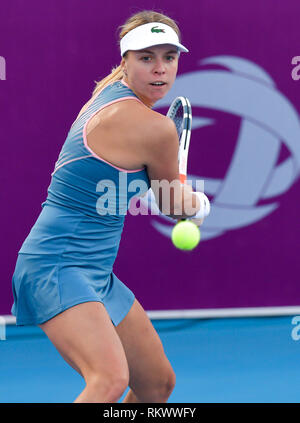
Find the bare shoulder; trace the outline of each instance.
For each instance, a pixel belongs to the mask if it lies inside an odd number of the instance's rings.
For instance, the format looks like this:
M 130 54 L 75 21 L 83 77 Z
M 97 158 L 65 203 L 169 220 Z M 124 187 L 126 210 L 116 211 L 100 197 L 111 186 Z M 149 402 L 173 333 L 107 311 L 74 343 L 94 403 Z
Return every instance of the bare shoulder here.
M 145 156 L 145 164 L 148 165 L 154 161 L 164 161 L 164 156 L 166 157 L 166 161 L 169 161 L 172 156 L 177 157 L 178 144 L 178 140 L 176 128 L 174 122 L 168 117 L 159 113 L 149 109 L 148 114 L 140 121 L 139 132 L 141 135 L 139 142 Z
M 142 102 L 131 99 L 127 99 L 111 105 L 101 111 L 98 118 L 94 121 L 94 125 L 95 130 L 90 137 L 90 144 L 95 138 L 95 144 L 90 146 L 96 149 L 99 143 L 99 153 L 103 154 L 104 144 L 103 139 L 110 140 L 104 154 L 110 154 L 113 149 L 117 152 L 119 149 L 123 151 L 122 157 L 127 156 L 127 161 L 150 168 L 160 162 L 162 166 L 169 166 L 173 162 L 175 167 L 178 149 L 178 139 L 175 125 L 171 119 L 145 106 Z M 92 126 L 87 129 L 93 131 Z M 102 140 L 100 145 L 98 140 Z
M 141 147 L 152 148 L 158 146 L 162 147 L 162 143 L 177 143 L 177 134 L 175 126 L 172 120 L 166 116 L 147 107 L 143 104 L 137 101 L 128 100 L 119 103 L 116 111 L 118 114 L 118 122 L 120 128 L 125 127 L 130 137 L 136 139 Z
M 174 141 L 174 136 L 176 139 L 176 133 L 177 135 L 176 129 L 174 123 L 170 118 L 155 111 L 150 110 L 148 115 L 143 123 L 144 128 L 149 136 L 153 144 L 160 143 L 163 141 L 166 142 L 170 141 Z
M 134 101 L 133 99 L 127 100 L 116 103 L 116 107 L 115 111 L 119 114 L 119 118 L 123 118 L 130 124 L 134 124 L 138 130 L 142 127 L 145 129 L 152 128 L 152 129 L 157 126 L 159 127 L 162 125 L 165 129 L 173 127 L 173 122 L 168 117 L 149 108 L 139 101 Z
M 178 167 L 178 148 L 179 146 L 176 128 L 174 123 L 170 118 L 155 111 L 137 102 L 130 102 L 133 104 L 128 104 L 126 125 L 128 125 L 127 137 L 127 146 L 133 146 L 136 153 L 139 157 L 143 165 L 147 167 L 148 176 L 152 180 L 167 180 L 172 181 L 179 178 Z M 122 114 L 120 112 L 119 118 Z

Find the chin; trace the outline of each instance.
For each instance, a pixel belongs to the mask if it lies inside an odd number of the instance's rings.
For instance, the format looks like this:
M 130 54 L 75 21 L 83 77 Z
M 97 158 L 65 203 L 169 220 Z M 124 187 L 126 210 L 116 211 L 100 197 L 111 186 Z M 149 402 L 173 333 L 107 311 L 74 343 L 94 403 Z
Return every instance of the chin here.
M 158 94 L 154 97 L 153 96 L 152 101 L 156 103 L 158 101 L 165 97 L 168 91 L 166 91 L 166 92 Z
M 154 105 L 166 95 L 164 95 L 159 97 L 153 98 L 151 99 L 149 103 L 149 104 L 153 105 L 150 107 L 156 106 Z

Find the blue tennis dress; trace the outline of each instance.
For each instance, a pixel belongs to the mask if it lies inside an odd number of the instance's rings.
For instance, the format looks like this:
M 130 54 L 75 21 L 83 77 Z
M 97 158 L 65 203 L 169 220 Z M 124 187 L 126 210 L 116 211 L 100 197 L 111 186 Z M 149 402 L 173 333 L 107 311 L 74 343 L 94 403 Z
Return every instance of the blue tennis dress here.
M 104 88 L 71 127 L 54 168 L 46 200 L 42 205 L 42 210 L 19 252 L 12 280 L 14 300 L 11 312 L 16 316 L 16 325 L 34 325 L 43 323 L 63 311 L 79 303 L 94 301 L 103 303 L 114 325 L 118 325 L 129 311 L 134 301 L 134 294 L 113 274 L 113 266 L 118 250 L 126 214 L 132 197 L 141 195 L 149 189 L 150 183 L 145 168 L 131 171 L 119 168 L 99 157 L 87 145 L 86 128 L 90 119 L 103 108 L 123 100 L 139 100 L 130 88 L 119 81 Z

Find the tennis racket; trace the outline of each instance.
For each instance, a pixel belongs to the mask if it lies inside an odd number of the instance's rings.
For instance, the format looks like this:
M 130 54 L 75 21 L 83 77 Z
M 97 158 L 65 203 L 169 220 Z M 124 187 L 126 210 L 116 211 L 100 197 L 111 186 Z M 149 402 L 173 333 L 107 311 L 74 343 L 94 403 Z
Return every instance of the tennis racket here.
M 180 181 L 182 184 L 186 183 L 187 177 L 187 169 L 188 155 L 191 135 L 192 123 L 192 111 L 190 101 L 185 97 L 181 96 L 174 99 L 166 115 L 173 120 L 175 124 L 179 141 L 179 150 L 178 154 L 179 172 Z M 208 199 L 204 193 L 199 192 L 195 192 L 199 199 L 201 207 L 198 213 L 194 217 L 201 219 L 210 213 L 210 204 Z
M 178 156 L 179 170 L 180 182 L 185 184 L 187 177 L 187 164 L 189 147 L 191 134 L 192 122 L 192 111 L 190 101 L 185 97 L 181 96 L 174 99 L 167 113 L 167 116 L 172 119 L 175 124 L 178 136 L 179 142 L 179 149 Z

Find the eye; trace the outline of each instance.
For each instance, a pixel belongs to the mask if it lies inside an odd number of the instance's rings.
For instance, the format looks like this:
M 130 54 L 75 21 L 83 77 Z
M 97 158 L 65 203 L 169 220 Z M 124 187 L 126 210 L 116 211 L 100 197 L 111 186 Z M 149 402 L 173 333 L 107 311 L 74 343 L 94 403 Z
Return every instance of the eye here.
M 147 62 L 151 61 L 151 57 L 149 56 L 142 56 L 140 60 L 146 62 Z
M 166 60 L 171 62 L 172 61 L 176 60 L 175 59 L 175 56 L 171 55 L 167 55 L 169 56 L 166 56 Z

